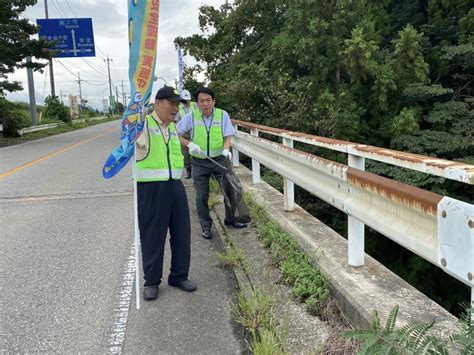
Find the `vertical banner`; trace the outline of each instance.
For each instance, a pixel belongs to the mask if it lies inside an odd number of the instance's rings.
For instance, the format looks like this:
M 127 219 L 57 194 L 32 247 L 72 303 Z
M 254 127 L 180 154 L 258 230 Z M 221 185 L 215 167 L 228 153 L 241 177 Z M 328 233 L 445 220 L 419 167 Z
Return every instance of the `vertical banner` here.
M 136 140 L 142 132 L 144 126 L 146 111 L 145 109 L 150 99 L 153 82 L 153 78 L 156 62 L 156 57 L 159 17 L 159 0 L 129 0 L 128 16 L 129 20 L 128 26 L 129 30 L 129 75 L 131 95 L 131 100 L 128 105 L 122 116 L 121 137 L 121 145 L 114 150 L 106 161 L 102 170 L 104 178 L 110 178 L 116 175 L 126 164 L 134 154 L 134 145 Z
M 70 115 L 72 119 L 76 119 L 79 118 L 79 106 L 78 97 L 76 96 L 69 95 L 69 101 Z
M 179 74 L 178 83 L 178 89 L 179 93 L 181 93 L 183 89 L 183 68 L 184 64 L 183 61 L 182 52 L 180 46 L 177 46 L 178 58 L 178 70 Z
M 109 103 L 108 99 L 104 98 L 103 101 L 103 113 L 107 113 L 109 110 Z

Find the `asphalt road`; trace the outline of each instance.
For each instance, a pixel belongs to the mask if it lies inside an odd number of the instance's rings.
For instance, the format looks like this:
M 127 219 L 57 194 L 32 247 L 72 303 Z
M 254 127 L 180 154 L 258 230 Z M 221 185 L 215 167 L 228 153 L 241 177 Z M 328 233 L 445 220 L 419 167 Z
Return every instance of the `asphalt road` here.
M 0 288 L 0 352 L 95 353 L 123 352 L 128 353 L 238 353 L 242 351 L 242 341 L 231 320 L 229 303 L 235 295 L 235 287 L 229 275 L 217 266 L 215 243 L 200 238 L 191 185 L 186 188 L 190 197 L 193 229 L 191 278 L 198 284 L 198 290 L 191 295 L 163 284 L 158 301 L 143 303 L 140 310 L 135 309 L 133 248 L 133 196 L 130 164 L 111 180 L 102 179 L 101 167 L 113 148 L 119 144 L 119 122 L 115 121 L 6 148 L 0 149 Z M 169 250 L 167 250 L 164 269 L 169 270 Z

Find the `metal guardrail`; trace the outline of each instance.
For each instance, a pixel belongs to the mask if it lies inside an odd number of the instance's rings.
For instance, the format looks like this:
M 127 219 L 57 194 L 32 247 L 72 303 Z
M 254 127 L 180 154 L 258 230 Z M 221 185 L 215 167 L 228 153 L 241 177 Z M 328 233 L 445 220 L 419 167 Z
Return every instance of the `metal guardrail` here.
M 102 120 L 107 119 L 107 117 L 105 116 L 99 116 L 95 117 L 91 117 L 82 119 L 76 119 L 71 121 L 72 124 L 81 123 L 89 121 Z
M 362 158 L 366 158 L 438 176 L 470 184 L 474 184 L 474 165 L 469 165 L 461 162 L 457 162 L 398 151 L 377 147 L 322 137 L 279 129 L 237 120 L 232 120 L 234 124 L 245 127 L 252 130 L 277 136 L 287 139 L 325 148 L 345 153 Z
M 364 225 L 367 225 L 439 267 L 449 274 L 468 285 L 474 290 L 474 206 L 470 204 L 392 180 L 364 171 L 365 157 L 439 176 L 450 177 L 470 184 L 473 182 L 474 166 L 420 156 L 414 166 L 411 154 L 365 146 L 330 139 L 276 129 L 244 122 L 233 120 L 236 129 L 240 126 L 250 129 L 250 134 L 239 130 L 233 138 L 233 164 L 239 166 L 239 152 L 252 158 L 252 169 L 253 183 L 260 183 L 260 163 L 280 174 L 284 177 L 285 210 L 291 211 L 294 207 L 294 183 L 342 211 L 348 215 L 348 263 L 352 266 L 362 266 L 364 262 Z M 321 158 L 292 148 L 294 140 L 320 146 L 349 154 L 349 164 L 345 165 Z M 283 144 L 277 143 L 258 137 L 259 131 L 283 137 Z M 474 291 L 471 291 L 471 301 L 474 307 Z
M 38 125 L 36 126 L 26 127 L 16 131 L 21 136 L 26 133 L 29 133 L 42 130 L 53 128 L 55 128 L 59 125 L 57 123 L 54 123 L 50 124 Z
M 53 124 L 35 125 L 37 126 L 26 127 L 17 131 L 17 133 L 21 136 L 26 133 L 31 133 L 37 131 L 53 128 L 56 128 L 58 125 L 58 123 L 51 123 Z M 97 120 L 103 120 L 108 118 L 105 116 L 100 116 L 98 117 L 91 117 L 86 119 L 82 119 L 72 120 L 71 122 L 72 124 L 81 123 L 88 121 Z

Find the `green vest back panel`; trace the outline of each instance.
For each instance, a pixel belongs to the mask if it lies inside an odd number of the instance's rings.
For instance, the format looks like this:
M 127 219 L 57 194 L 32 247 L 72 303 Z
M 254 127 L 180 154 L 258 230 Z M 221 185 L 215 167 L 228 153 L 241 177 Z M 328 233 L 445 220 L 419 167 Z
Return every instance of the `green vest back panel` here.
M 183 156 L 181 152 L 181 145 L 174 122 L 171 122 L 168 127 L 169 140 L 167 144 L 163 135 L 162 129 L 155 120 L 152 115 L 147 115 L 147 127 L 149 135 L 149 148 L 148 155 L 142 160 L 137 162 L 137 182 L 161 181 L 165 181 L 173 179 L 181 179 L 182 172 L 184 165 Z
M 220 109 L 215 109 L 211 123 L 210 130 L 208 131 L 202 116 L 200 110 L 196 110 L 192 111 L 193 115 L 193 134 L 192 141 L 200 147 L 204 154 L 210 157 L 216 157 L 222 155 L 224 143 L 222 132 L 222 123 L 223 111 Z M 206 159 L 202 156 L 191 154 L 193 157 L 197 158 Z
M 181 120 L 187 113 L 185 112 L 183 104 L 180 104 L 179 107 L 179 116 Z M 189 105 L 189 111 L 187 112 L 190 112 L 196 109 L 197 109 L 197 107 L 196 103 L 191 101 Z

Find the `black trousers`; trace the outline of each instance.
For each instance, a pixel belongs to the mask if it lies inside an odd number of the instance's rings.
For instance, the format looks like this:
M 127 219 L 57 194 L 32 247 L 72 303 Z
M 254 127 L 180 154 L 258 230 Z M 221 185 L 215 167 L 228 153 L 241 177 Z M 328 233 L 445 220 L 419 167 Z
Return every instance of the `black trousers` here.
M 183 155 L 184 161 L 184 165 L 187 171 L 192 168 L 191 158 L 188 147 L 181 145 L 181 151 Z M 181 136 L 184 138 L 190 140 L 190 134 L 188 133 L 186 133 Z
M 197 211 L 200 223 L 203 230 L 210 230 L 212 226 L 212 220 L 210 216 L 208 203 L 209 195 L 209 179 L 212 175 L 221 186 L 221 180 L 223 173 L 221 168 L 209 160 L 207 159 L 200 159 L 192 157 L 193 181 L 196 192 L 196 203 Z M 225 206 L 225 221 L 229 223 L 233 223 L 233 218 L 231 213 Z M 225 158 L 221 156 L 213 159 L 225 167 Z
M 171 266 L 168 281 L 172 283 L 187 279 L 190 265 L 190 220 L 189 209 L 186 192 L 181 180 L 169 180 L 171 181 L 137 183 L 138 216 L 145 286 L 159 285 L 162 279 L 165 242 L 169 229 L 171 252 Z

